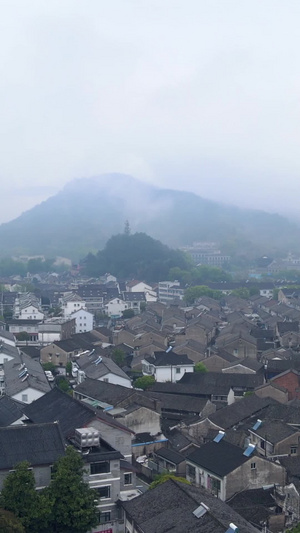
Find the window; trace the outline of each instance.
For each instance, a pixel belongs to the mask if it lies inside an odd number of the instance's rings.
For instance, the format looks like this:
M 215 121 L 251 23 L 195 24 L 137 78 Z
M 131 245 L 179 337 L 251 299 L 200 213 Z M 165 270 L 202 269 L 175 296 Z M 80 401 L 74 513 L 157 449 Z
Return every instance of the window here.
M 176 373 L 180 373 L 181 369 L 178 367 L 176 367 Z
M 110 472 L 110 462 L 108 461 L 100 461 L 102 462 L 92 463 L 91 462 L 90 469 L 90 475 L 99 474 Z
M 111 521 L 111 511 L 100 511 L 98 514 L 98 520 L 99 524 L 104 524 Z
M 22 402 L 28 402 L 28 395 L 26 394 L 22 394 Z
M 251 470 L 255 470 L 256 468 L 256 464 L 257 463 L 253 462 L 251 464 Z
M 100 487 L 96 488 L 97 494 L 98 492 L 98 497 L 101 499 L 109 499 L 110 497 L 110 486 L 102 486 L 104 487 Z
M 291 453 L 290 451 L 291 455 L 293 455 L 297 454 L 297 446 L 291 446 Z
M 195 478 L 196 474 L 196 470 L 193 466 L 188 464 L 187 467 L 187 473 L 189 477 L 194 478 Z
M 266 441 L 262 440 L 260 442 L 260 447 L 263 449 L 265 449 L 265 442 Z
M 124 476 L 124 485 L 131 485 L 132 483 L 132 473 L 125 473 Z

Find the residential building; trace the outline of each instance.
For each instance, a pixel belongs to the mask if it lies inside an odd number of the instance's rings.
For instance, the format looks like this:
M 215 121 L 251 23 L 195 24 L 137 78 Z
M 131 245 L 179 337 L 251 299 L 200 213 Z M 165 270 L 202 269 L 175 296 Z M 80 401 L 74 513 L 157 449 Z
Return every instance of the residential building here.
M 194 372 L 195 363 L 184 354 L 176 354 L 171 351 L 167 352 L 159 351 L 161 352 L 154 352 L 153 356 L 146 357 L 142 362 L 144 375 L 150 375 L 154 376 L 157 382 L 165 382 L 170 381 L 174 383 L 180 380 L 184 374 Z
M 183 300 L 184 294 L 184 287 L 182 287 L 179 281 L 161 281 L 158 285 L 158 298 L 160 302 L 167 303 L 171 302 L 174 300 Z
M 75 362 L 72 363 L 72 375 L 76 378 L 78 383 L 81 383 L 86 377 L 119 385 L 126 387 L 131 387 L 131 380 L 123 370 L 110 358 L 89 353 L 84 355 L 79 355 Z
M 63 297 L 61 298 L 60 303 L 62 308 L 63 316 L 66 318 L 70 317 L 72 314 L 80 309 L 86 309 L 86 304 L 85 302 L 79 295 L 72 292 L 68 292 L 70 293 L 65 293 Z
M 23 461 L 29 461 L 35 478 L 36 488 L 41 489 L 48 486 L 51 480 L 51 469 L 56 461 L 65 454 L 65 448 L 64 441 L 57 421 L 51 423 L 46 423 L 27 425 L 17 425 L 6 427 L 0 427 L 0 434 L 1 450 L 0 459 L 0 491 L 3 487 L 3 482 L 11 470 L 19 463 Z
M 269 460 L 255 454 L 255 446 L 249 445 L 247 449 L 240 448 L 224 440 L 224 432 L 220 432 L 214 440 L 205 444 L 186 457 L 187 472 L 186 476 L 189 481 L 199 486 L 206 488 L 210 493 L 224 501 L 226 501 L 236 493 L 247 489 L 256 488 L 260 488 L 265 485 L 276 484 L 284 484 L 285 480 L 285 471 L 283 467 Z
M 210 495 L 206 490 L 190 485 L 184 484 L 174 480 L 168 481 L 130 501 L 119 503 L 124 512 L 125 529 L 126 533 L 170 533 L 180 533 L 184 532 L 195 533 L 232 533 L 240 531 L 242 533 L 258 533 L 258 530 L 243 518 L 225 503 Z
M 38 339 L 40 343 L 44 345 L 50 343 L 57 341 L 68 339 L 76 332 L 76 323 L 75 319 L 71 317 L 67 318 L 59 317 L 54 317 L 52 318 L 48 318 L 38 325 Z
M 39 362 L 24 354 L 19 356 L 19 358 L 15 358 L 3 364 L 4 378 L 4 393 L 11 398 L 26 404 L 33 402 L 51 390 L 50 385 L 43 369 Z
M 72 313 L 71 318 L 75 318 L 75 333 L 79 333 L 86 332 L 93 330 L 94 319 L 94 315 L 85 309 L 84 308 L 80 308 L 80 309 Z

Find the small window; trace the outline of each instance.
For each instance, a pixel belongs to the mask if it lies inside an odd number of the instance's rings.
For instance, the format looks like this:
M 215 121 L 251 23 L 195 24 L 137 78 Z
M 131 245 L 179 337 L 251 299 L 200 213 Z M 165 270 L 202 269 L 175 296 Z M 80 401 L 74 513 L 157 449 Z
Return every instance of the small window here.
M 251 470 L 255 470 L 256 468 L 256 464 L 257 463 L 253 462 L 251 464 Z
M 266 441 L 262 440 L 260 442 L 260 447 L 263 449 L 265 449 L 265 442 Z
M 111 511 L 104 511 L 100 512 L 100 524 L 106 523 L 111 521 Z
M 293 455 L 297 454 L 297 446 L 291 446 L 291 453 L 290 451 L 291 455 Z
M 181 371 L 182 370 L 178 367 L 176 367 L 176 373 L 180 373 Z
M 22 394 L 22 402 L 28 402 L 28 395 L 26 394 Z
M 131 485 L 132 483 L 132 473 L 125 473 L 124 476 L 124 485 Z
M 96 490 L 100 499 L 109 499 L 110 497 L 110 486 L 104 486 L 102 487 L 98 487 Z

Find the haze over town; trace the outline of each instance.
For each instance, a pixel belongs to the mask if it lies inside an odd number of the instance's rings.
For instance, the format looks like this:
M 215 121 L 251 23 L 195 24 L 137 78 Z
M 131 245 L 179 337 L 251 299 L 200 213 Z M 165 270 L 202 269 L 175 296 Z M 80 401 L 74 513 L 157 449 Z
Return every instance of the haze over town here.
M 8 221 L 55 193 L 66 183 L 74 178 L 95 176 L 107 172 L 122 172 L 160 186 L 193 191 L 204 197 L 228 203 L 297 215 L 300 165 L 298 154 L 299 109 L 299 85 L 297 58 L 300 42 L 299 28 L 300 2 L 254 1 L 246 3 L 235 0 L 227 1 L 171 0 L 142 2 L 135 0 L 90 1 L 86 3 L 73 0 L 47 2 L 43 0 L 2 0 L 1 5 L 0 34 L 1 102 L 1 204 L 0 222 Z

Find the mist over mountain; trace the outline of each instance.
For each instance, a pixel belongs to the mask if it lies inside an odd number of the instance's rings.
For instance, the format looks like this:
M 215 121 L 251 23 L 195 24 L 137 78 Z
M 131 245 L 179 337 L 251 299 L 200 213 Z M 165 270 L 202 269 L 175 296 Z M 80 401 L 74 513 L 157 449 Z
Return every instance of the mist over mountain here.
M 139 181 L 128 175 L 116 174 L 106 174 L 98 177 L 74 180 L 65 186 L 59 193 L 31 209 L 12 221 L 0 226 L 0 256 L 27 254 L 43 254 L 48 257 L 60 255 L 77 259 L 89 252 L 101 249 L 112 235 L 123 232 L 125 220 L 129 221 L 132 232 L 144 232 L 172 247 L 177 247 L 199 241 L 215 241 L 220 243 L 222 249 L 230 253 L 274 253 L 289 251 L 300 251 L 300 227 L 279 215 L 227 206 L 202 198 L 193 193 L 175 190 L 161 189 Z

